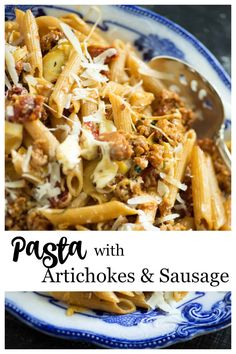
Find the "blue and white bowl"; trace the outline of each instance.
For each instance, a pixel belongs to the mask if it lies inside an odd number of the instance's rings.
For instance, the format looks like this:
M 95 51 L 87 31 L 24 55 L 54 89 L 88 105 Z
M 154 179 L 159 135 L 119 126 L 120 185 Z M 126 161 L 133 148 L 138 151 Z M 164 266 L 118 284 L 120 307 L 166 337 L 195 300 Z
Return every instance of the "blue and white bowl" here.
M 32 327 L 53 336 L 65 338 L 73 340 L 82 340 L 97 344 L 104 347 L 129 349 L 160 348 L 165 347 L 183 341 L 189 340 L 197 336 L 221 329 L 227 327 L 231 322 L 231 292 L 191 292 L 182 301 L 178 303 L 178 308 L 173 313 L 168 314 L 158 310 L 145 311 L 139 310 L 131 314 L 123 315 L 115 315 L 99 311 L 88 311 L 74 314 L 73 316 L 66 316 L 66 306 L 45 293 L 27 292 L 8 292 L 6 295 L 6 308 L 17 317 Z

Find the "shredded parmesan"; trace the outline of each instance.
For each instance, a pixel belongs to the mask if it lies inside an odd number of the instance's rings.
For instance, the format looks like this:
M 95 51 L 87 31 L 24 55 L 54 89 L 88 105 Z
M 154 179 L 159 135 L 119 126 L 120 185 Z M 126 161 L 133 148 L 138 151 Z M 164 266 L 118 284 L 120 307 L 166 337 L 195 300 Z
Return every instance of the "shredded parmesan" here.
M 56 153 L 56 157 L 59 163 L 61 163 L 63 167 L 63 173 L 66 173 L 65 174 L 69 171 L 74 169 L 77 164 L 78 164 L 80 159 L 79 158 L 81 150 L 78 140 L 78 136 L 74 135 L 68 135 L 64 141 L 57 147 Z
M 61 22 L 60 24 L 61 28 L 63 31 L 65 35 L 74 48 L 78 54 L 82 62 L 87 62 L 87 60 L 82 51 L 82 49 L 80 43 L 78 39 L 72 30 L 70 26 L 69 26 L 65 23 Z
M 30 172 L 29 171 L 29 165 L 32 153 L 32 146 L 29 146 L 25 155 L 24 156 L 22 165 L 22 169 L 24 173 Z
M 186 191 L 187 189 L 187 185 L 183 183 L 182 183 L 179 181 L 170 176 L 165 174 L 166 173 L 161 172 L 160 175 L 161 178 L 169 183 L 174 186 L 183 191 Z
M 31 67 L 30 63 L 23 63 L 23 70 L 27 72 L 30 72 L 31 71 Z
M 101 148 L 102 154 L 102 158 L 100 162 L 99 161 L 93 173 L 92 178 L 93 181 L 98 189 L 102 189 L 107 186 L 107 184 L 111 182 L 116 175 L 118 170 L 118 168 L 117 164 L 110 159 L 110 147 L 108 143 L 104 143 L 100 146 Z
M 114 48 L 109 48 L 102 53 L 94 58 L 94 63 L 103 65 L 105 63 L 106 59 L 113 56 L 117 54 L 117 50 Z
M 17 85 L 19 81 L 19 78 L 17 72 L 15 68 L 15 64 L 14 55 L 13 57 L 12 53 L 9 48 L 9 45 L 6 45 L 5 48 L 5 52 L 6 66 L 9 74 L 15 86 L 16 85 Z
M 140 196 L 134 197 L 129 199 L 127 202 L 130 205 L 135 205 L 149 203 L 154 202 L 159 204 L 162 200 L 161 198 L 156 197 L 149 195 L 142 195 Z
M 13 106 L 9 105 L 11 106 L 7 106 L 6 109 L 6 116 L 8 117 L 12 117 L 14 114 L 14 110 Z
M 47 198 L 47 199 L 57 197 L 61 192 L 60 188 L 59 187 L 55 187 L 53 188 L 51 183 L 50 182 L 46 182 L 46 183 L 37 186 L 37 187 L 34 192 L 35 197 L 37 201 L 43 201 L 44 203 L 44 199 Z
M 157 188 L 157 192 L 160 196 L 161 197 L 165 197 L 163 196 L 168 195 L 169 191 L 169 189 L 167 185 L 163 182 L 159 180 L 158 183 Z
M 180 215 L 176 213 L 172 213 L 174 214 L 171 214 L 161 217 L 157 219 L 157 223 L 159 224 L 164 222 L 173 220 L 179 217 Z
M 170 313 L 174 310 L 173 309 L 170 305 L 165 299 L 164 296 L 164 292 L 154 292 L 148 300 L 146 301 L 147 303 L 151 308 L 152 309 L 159 308 L 165 312 Z

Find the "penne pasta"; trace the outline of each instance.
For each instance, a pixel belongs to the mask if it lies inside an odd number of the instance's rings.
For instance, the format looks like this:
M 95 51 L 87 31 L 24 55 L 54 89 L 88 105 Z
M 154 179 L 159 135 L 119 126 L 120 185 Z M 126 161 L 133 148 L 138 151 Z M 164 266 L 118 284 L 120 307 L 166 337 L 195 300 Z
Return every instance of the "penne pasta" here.
M 226 222 L 226 217 L 224 205 L 224 202 L 222 194 L 219 188 L 215 173 L 213 164 L 210 156 L 208 154 L 206 157 L 206 164 L 209 181 L 209 186 L 211 193 L 211 205 L 212 209 L 213 227 L 214 230 L 219 230 Z
M 209 174 L 208 174 L 206 158 L 203 151 L 196 145 L 193 150 L 191 162 L 192 178 L 192 188 L 193 198 L 194 214 L 195 224 L 198 230 L 209 229 L 213 228 L 213 219 L 211 201 L 211 193 L 209 181 Z
M 55 137 L 48 129 L 40 120 L 37 120 L 33 121 L 24 123 L 24 127 L 31 137 L 35 140 L 39 139 L 43 139 L 43 149 L 45 152 L 49 157 L 51 159 L 55 157 L 57 147 L 59 146 L 59 142 L 58 141 Z
M 49 104 L 52 109 L 52 112 L 55 117 L 60 118 L 66 105 L 68 94 L 72 85 L 74 81 L 73 74 L 77 74 L 80 68 L 80 59 L 77 52 L 73 51 L 72 52 L 67 62 L 57 80 L 52 94 L 50 97 Z
M 121 97 L 113 94 L 112 93 L 109 95 L 109 99 L 111 103 L 112 107 L 114 123 L 118 130 L 122 130 L 126 132 L 132 132 L 132 120 L 130 111 L 127 105 Z
M 83 186 L 83 165 L 82 160 L 81 158 L 79 162 L 76 166 L 72 171 L 69 171 L 66 177 L 66 181 L 67 187 L 70 193 L 73 197 L 78 197 L 80 194 L 82 190 Z
M 22 29 L 24 36 L 26 46 L 29 53 L 29 59 L 31 67 L 30 71 L 32 75 L 38 77 L 42 77 L 43 73 L 42 55 L 41 50 L 38 29 L 37 24 L 35 19 L 31 11 L 27 10 L 24 17 L 20 22 L 20 26 L 21 26 L 21 22 L 22 20 Z
M 80 225 L 93 223 L 97 223 L 103 221 L 110 220 L 116 218 L 121 215 L 123 216 L 128 215 L 134 215 L 138 212 L 128 207 L 124 204 L 120 202 L 116 201 L 112 201 L 102 204 L 96 205 L 79 208 L 65 209 L 66 210 L 50 209 L 40 210 L 40 213 L 45 217 L 53 224 L 55 225 L 67 223 L 69 225 L 74 225 L 78 224 Z

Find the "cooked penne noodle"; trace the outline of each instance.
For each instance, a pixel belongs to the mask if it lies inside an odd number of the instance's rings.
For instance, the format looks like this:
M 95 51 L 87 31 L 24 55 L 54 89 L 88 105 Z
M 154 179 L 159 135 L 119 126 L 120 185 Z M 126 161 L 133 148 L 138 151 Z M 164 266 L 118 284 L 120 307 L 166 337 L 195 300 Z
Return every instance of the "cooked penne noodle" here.
M 51 292 L 52 296 L 61 301 L 68 303 L 69 305 L 73 305 L 81 307 L 89 308 L 111 312 L 119 314 L 124 314 L 132 312 L 136 309 L 135 305 L 130 301 L 126 299 L 120 299 L 119 302 L 115 302 L 105 301 L 99 298 L 90 292 Z
M 116 201 L 113 201 L 102 204 L 96 205 L 79 208 L 69 208 L 64 210 L 56 209 L 41 209 L 40 212 L 43 216 L 50 220 L 51 223 L 55 225 L 66 223 L 70 225 L 96 223 L 103 221 L 114 219 L 121 215 L 123 216 L 128 215 L 133 215 L 137 214 L 137 211 L 128 207 L 123 203 Z
M 231 198 L 229 197 L 225 200 L 224 204 L 226 220 L 224 225 L 222 226 L 221 230 L 223 230 L 227 231 L 231 230 Z
M 126 45 L 120 40 L 115 40 L 114 43 L 115 48 L 117 48 L 119 53 L 119 55 L 117 59 L 112 62 L 110 69 L 111 81 L 117 82 L 120 83 L 124 83 L 128 81 L 128 76 L 125 71 L 125 66 L 128 49 Z
M 224 204 L 223 197 L 221 192 L 219 188 L 215 173 L 214 168 L 211 157 L 207 154 L 206 159 L 207 170 L 209 181 L 209 186 L 211 193 L 212 216 L 213 220 L 213 229 L 215 230 L 219 230 L 226 222 L 226 218 Z
M 55 156 L 57 147 L 59 146 L 59 142 L 58 141 L 55 137 L 43 123 L 39 120 L 25 122 L 24 127 L 29 134 L 34 140 L 41 139 L 43 140 L 43 149 L 50 159 L 53 159 Z
M 67 62 L 57 80 L 52 94 L 49 101 L 49 104 L 52 109 L 52 114 L 58 118 L 61 118 L 63 111 L 65 107 L 69 91 L 74 81 L 73 74 L 77 74 L 79 70 L 81 65 L 80 63 L 80 59 L 77 52 L 73 50 Z
M 30 71 L 32 75 L 38 77 L 42 77 L 43 73 L 42 55 L 41 50 L 38 29 L 37 24 L 35 18 L 30 10 L 27 10 L 24 17 L 23 24 L 23 32 L 26 46 L 29 53 L 29 59 L 31 67 Z
M 67 187 L 70 193 L 73 197 L 78 197 L 80 194 L 82 190 L 83 186 L 83 165 L 82 160 L 80 157 L 80 161 L 72 171 L 69 171 L 66 177 L 66 181 Z
M 211 189 L 210 189 L 208 168 L 205 155 L 203 151 L 198 146 L 194 146 L 191 160 L 192 182 L 193 203 L 194 211 L 194 215 L 195 223 L 197 230 L 210 229 L 213 227 L 213 220 L 211 200 Z
M 99 299 L 114 303 L 118 303 L 119 301 L 119 299 L 117 295 L 113 292 L 104 292 L 100 291 L 102 292 L 94 292 L 94 293 Z
M 182 182 L 185 172 L 187 166 L 190 160 L 193 147 L 196 141 L 196 134 L 193 130 L 189 130 L 185 135 L 184 138 L 183 145 L 182 149 L 178 152 L 176 153 L 175 160 L 174 173 L 173 177 L 175 181 L 177 184 Z M 168 195 L 164 198 L 164 202 L 168 207 L 171 210 L 175 203 L 177 194 L 178 192 L 178 187 L 175 185 L 171 184 L 168 186 L 169 190 Z
M 127 105 L 121 97 L 113 94 L 112 93 L 109 95 L 109 99 L 112 105 L 113 115 L 115 126 L 116 126 L 118 130 L 122 130 L 126 132 L 132 132 L 132 120 L 130 111 Z

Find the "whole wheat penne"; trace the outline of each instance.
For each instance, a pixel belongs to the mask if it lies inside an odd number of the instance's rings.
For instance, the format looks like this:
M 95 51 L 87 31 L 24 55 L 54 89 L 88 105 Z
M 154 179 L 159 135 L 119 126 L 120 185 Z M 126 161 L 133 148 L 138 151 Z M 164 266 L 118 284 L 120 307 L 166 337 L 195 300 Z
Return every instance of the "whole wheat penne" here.
M 79 162 L 75 167 L 73 170 L 69 171 L 66 177 L 66 183 L 69 191 L 72 196 L 75 197 L 79 196 L 80 192 L 82 191 L 83 185 L 83 165 L 81 157 L 79 161 Z
M 212 217 L 213 219 L 213 229 L 215 230 L 219 230 L 225 224 L 226 220 L 225 210 L 224 206 L 224 202 L 222 194 L 219 188 L 211 157 L 208 155 L 206 155 L 206 160 L 207 170 L 209 181 L 209 185 L 211 192 Z
M 35 120 L 33 121 L 25 122 L 24 127 L 31 137 L 35 140 L 39 139 L 44 141 L 43 142 L 43 148 L 45 152 L 49 157 L 50 159 L 54 158 L 56 154 L 56 150 L 59 145 L 59 142 L 46 126 L 39 120 Z
M 42 55 L 38 30 L 37 24 L 35 18 L 30 10 L 27 10 L 24 17 L 23 26 L 23 32 L 26 46 L 29 53 L 29 59 L 31 67 L 31 74 L 37 77 L 42 77 L 43 73 Z
M 125 66 L 127 54 L 128 49 L 124 42 L 120 40 L 115 40 L 113 44 L 114 44 L 114 46 L 118 51 L 118 57 L 113 61 L 112 62 L 110 66 L 110 70 L 111 80 L 120 83 L 124 83 L 128 81 L 128 76 L 126 72 L 125 71 Z
M 55 85 L 54 90 L 50 98 L 49 103 L 50 107 L 52 108 L 52 112 L 55 117 L 59 118 L 62 116 L 67 100 L 70 89 L 71 88 L 74 81 L 73 74 L 77 74 L 80 68 L 80 59 L 77 52 L 73 50 L 68 60 L 57 80 Z
M 115 125 L 118 130 L 122 130 L 126 132 L 132 132 L 132 119 L 130 111 L 127 104 L 124 101 L 120 96 L 110 93 L 109 98 L 112 105 L 113 117 Z
M 194 146 L 192 155 L 191 160 L 192 182 L 193 205 L 194 209 L 194 217 L 196 228 L 199 230 L 208 229 L 212 229 L 213 225 L 213 220 L 211 200 L 211 191 L 209 183 L 209 176 L 207 168 L 208 168 L 205 155 L 203 151 L 198 146 Z
M 94 294 L 91 292 L 51 292 L 52 295 L 57 299 L 65 302 L 70 305 L 89 308 L 93 309 L 106 311 L 120 314 L 124 314 L 128 313 L 133 312 L 136 308 L 132 301 L 126 299 L 122 299 L 118 302 L 111 302 L 100 299 Z
M 231 197 L 229 197 L 225 200 L 224 204 L 226 219 L 225 223 L 222 227 L 221 230 L 223 230 L 227 231 L 231 230 Z
M 113 201 L 102 204 L 83 207 L 79 208 L 57 209 L 41 209 L 40 213 L 50 221 L 53 225 L 63 224 L 68 223 L 66 224 L 73 225 L 80 224 L 80 225 L 99 222 L 113 219 L 121 215 L 133 215 L 138 214 L 136 210 L 130 208 L 123 203 L 116 201 Z
M 173 176 L 174 180 L 178 183 L 182 182 L 187 165 L 189 163 L 191 156 L 192 150 L 196 140 L 196 134 L 194 130 L 189 130 L 185 135 L 184 137 L 183 146 L 181 150 L 176 153 L 175 158 L 174 174 Z M 174 206 L 176 198 L 178 191 L 178 187 L 175 185 L 171 184 L 167 187 L 169 187 L 169 192 L 164 199 L 164 204 L 168 206 L 169 210 L 170 209 Z
M 101 291 L 99 292 L 94 292 L 95 295 L 100 299 L 110 302 L 117 303 L 119 302 L 119 298 L 117 296 L 114 292 L 105 292 Z

